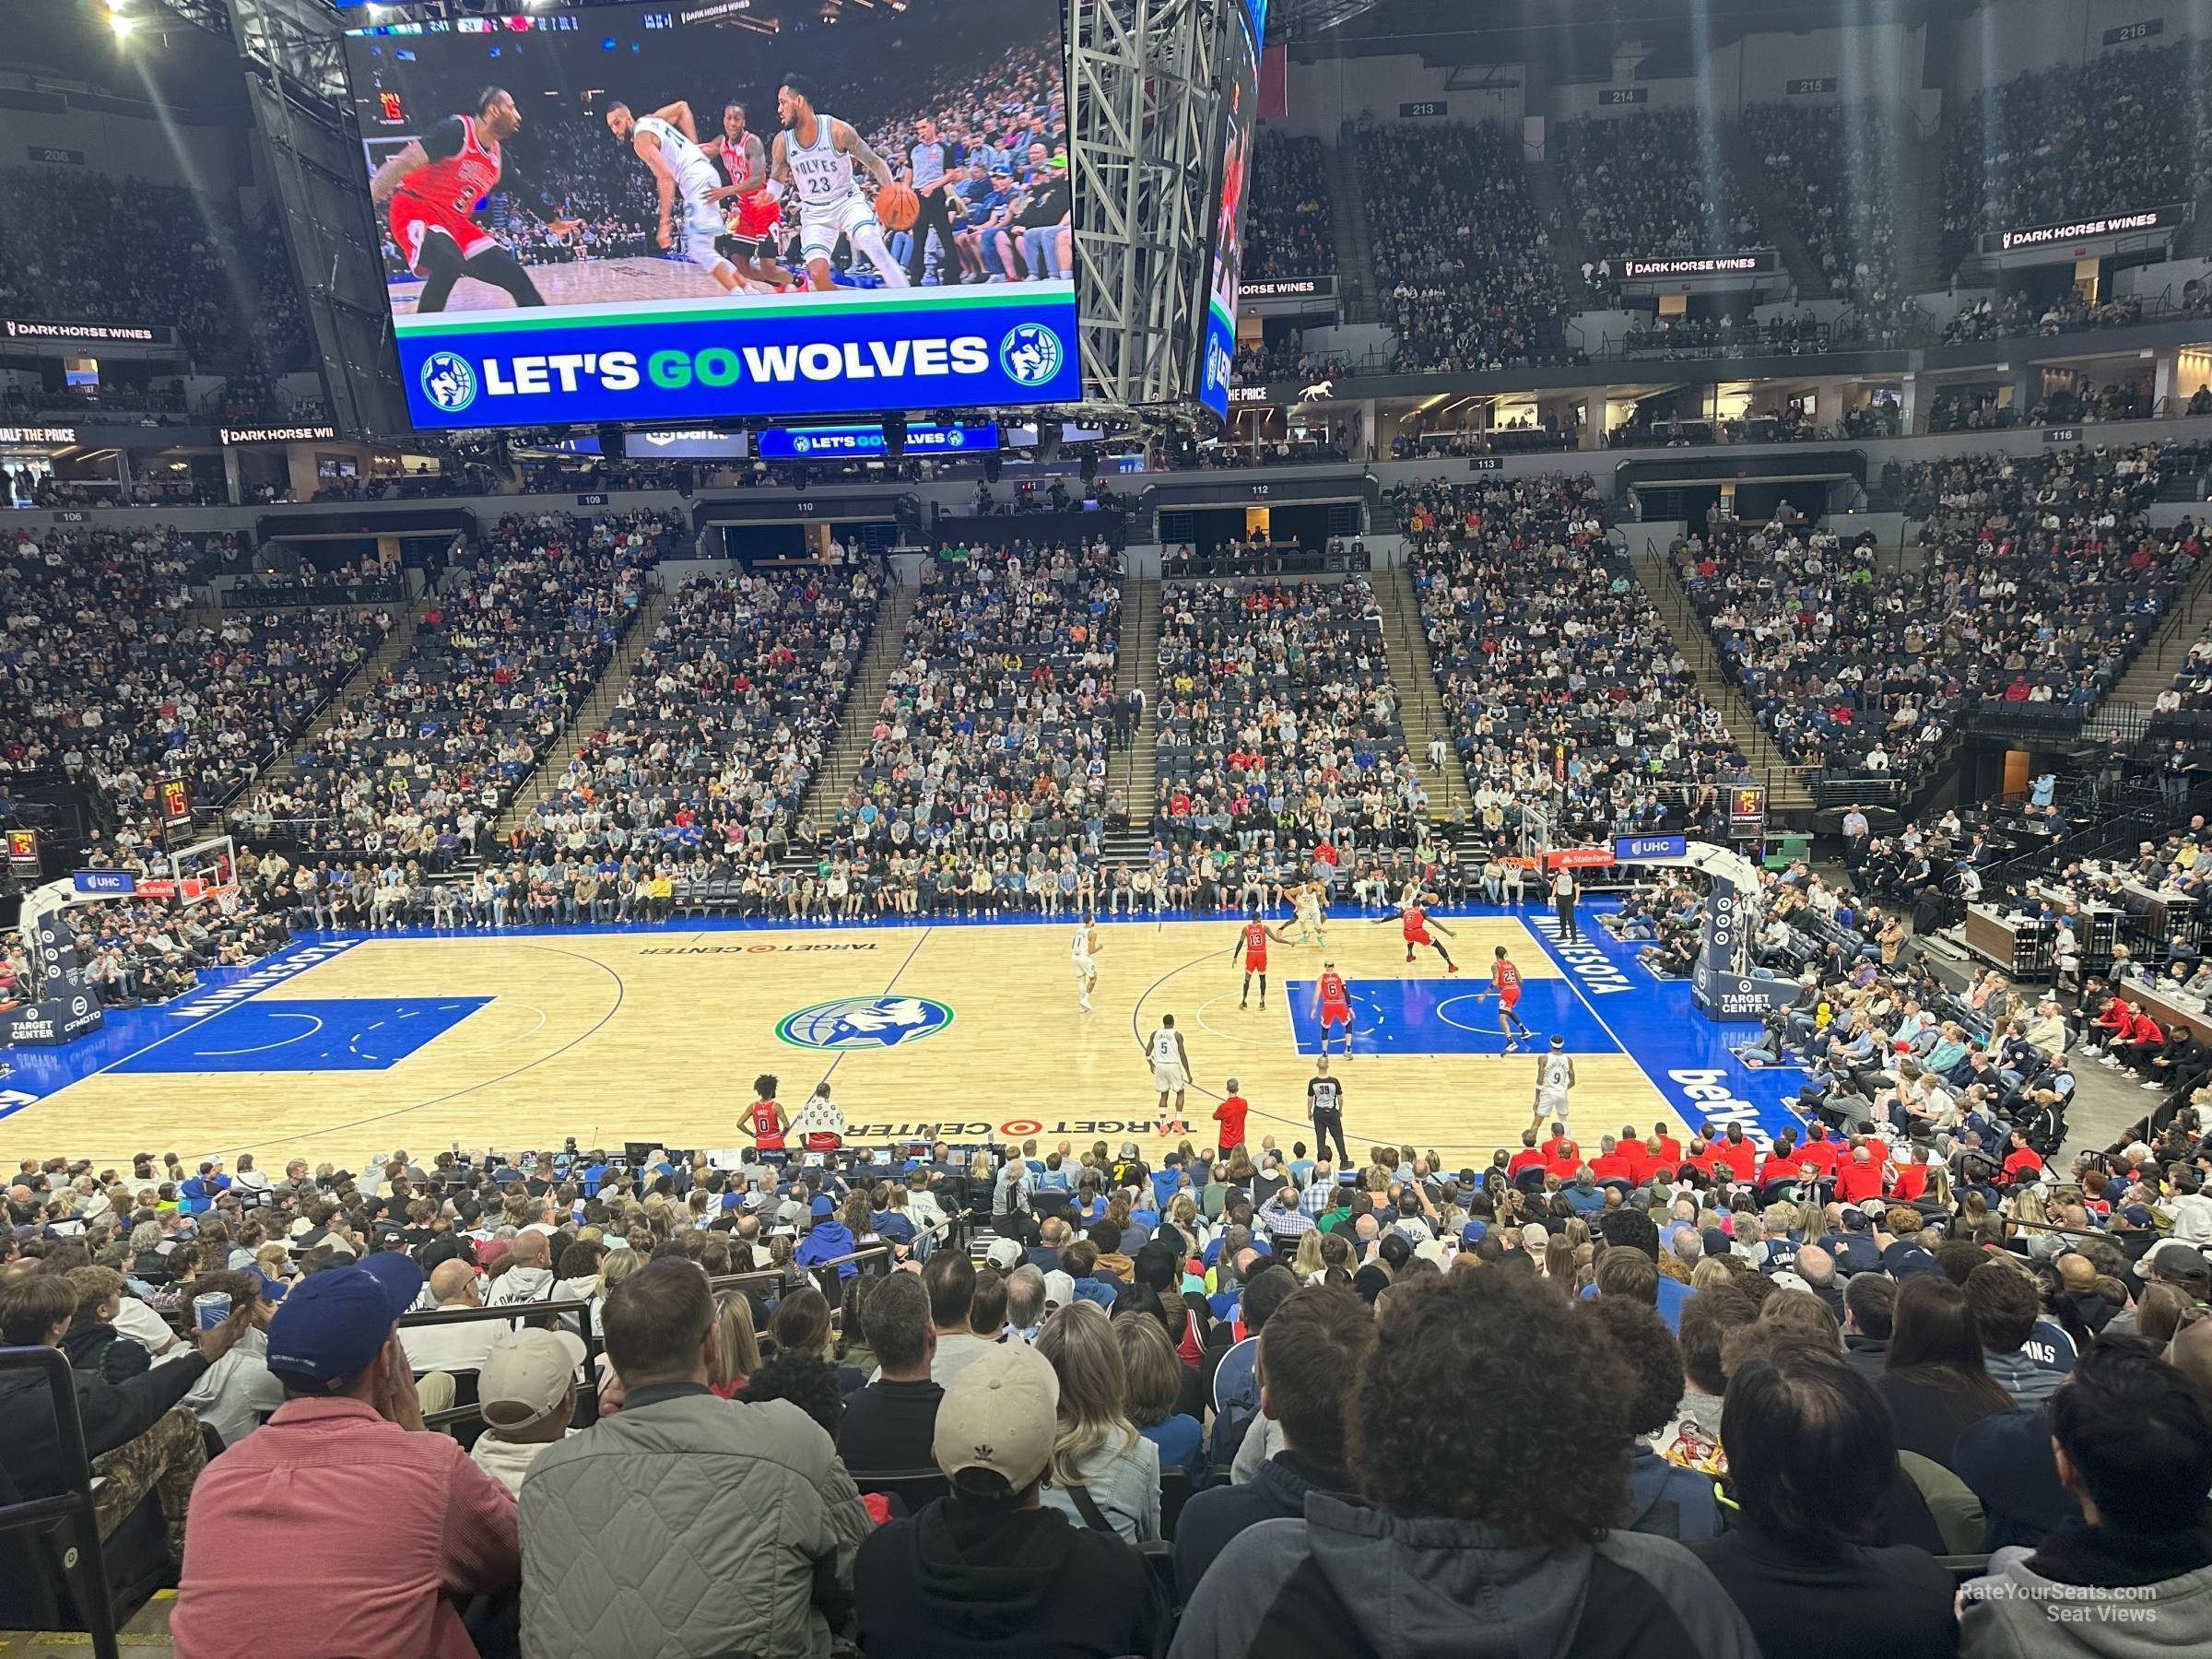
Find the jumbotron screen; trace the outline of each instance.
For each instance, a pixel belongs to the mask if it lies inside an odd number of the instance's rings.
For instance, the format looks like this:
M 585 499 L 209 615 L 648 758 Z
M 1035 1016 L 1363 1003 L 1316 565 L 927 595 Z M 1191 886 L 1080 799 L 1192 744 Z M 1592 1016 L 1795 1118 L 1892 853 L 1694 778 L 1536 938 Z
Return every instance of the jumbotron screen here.
M 1241 220 L 1251 183 L 1250 166 L 1258 117 L 1258 65 L 1267 0 L 1242 0 L 1222 10 L 1227 38 L 1222 76 L 1224 97 L 1218 119 L 1218 141 L 1211 264 L 1198 378 L 1198 401 L 1219 417 L 1226 417 L 1232 372 L 1242 244 Z
M 841 413 L 1074 401 L 1078 396 L 1062 26 L 1057 0 L 706 0 L 380 24 L 348 30 L 344 45 L 382 252 L 404 390 L 418 427 L 441 428 Z

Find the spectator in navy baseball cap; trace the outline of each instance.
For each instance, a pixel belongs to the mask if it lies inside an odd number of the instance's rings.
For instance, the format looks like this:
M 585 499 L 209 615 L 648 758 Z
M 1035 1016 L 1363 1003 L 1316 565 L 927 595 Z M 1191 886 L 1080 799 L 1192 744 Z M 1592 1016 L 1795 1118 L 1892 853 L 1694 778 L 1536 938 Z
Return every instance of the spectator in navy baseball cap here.
M 356 1265 L 308 1276 L 286 1297 L 269 1324 L 267 1365 L 291 1395 L 334 1393 L 374 1362 L 391 1335 L 394 1322 L 414 1306 L 424 1282 L 422 1269 L 405 1253 L 377 1252 Z
M 394 1322 L 413 1305 L 423 1283 L 421 1269 L 405 1254 L 378 1252 L 361 1263 L 309 1275 L 289 1291 L 269 1322 L 265 1363 L 287 1396 L 266 1423 L 210 1464 L 195 1488 L 171 1635 L 178 1659 L 213 1659 L 253 1649 L 268 1653 L 429 1653 L 474 1659 L 477 1634 L 507 1652 L 516 1641 L 512 1602 L 472 1630 L 458 1609 L 475 1597 L 497 1597 L 520 1583 L 516 1500 L 498 1479 L 475 1465 L 454 1438 L 429 1430 Z M 268 1564 L 280 1559 L 297 1582 L 314 1585 L 314 1630 L 285 1632 L 268 1628 Z M 362 1516 L 378 1516 L 373 1547 L 363 1547 Z

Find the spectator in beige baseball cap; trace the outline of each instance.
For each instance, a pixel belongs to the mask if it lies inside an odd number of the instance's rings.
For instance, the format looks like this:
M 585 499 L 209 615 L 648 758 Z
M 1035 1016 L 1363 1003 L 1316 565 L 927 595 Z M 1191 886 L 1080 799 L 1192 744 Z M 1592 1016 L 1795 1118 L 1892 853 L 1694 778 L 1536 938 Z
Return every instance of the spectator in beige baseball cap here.
M 1079 1525 L 1038 1500 L 1057 1433 L 1059 1383 L 1051 1363 L 1026 1343 L 1008 1342 L 971 1362 L 947 1382 L 935 1419 L 933 1453 L 949 1483 L 948 1495 L 871 1532 L 862 1542 L 854 1565 L 854 1591 L 863 1649 L 914 1659 L 970 1659 L 978 1653 L 1010 1655 L 1155 1652 L 1161 1609 L 1143 1559 L 1113 1532 Z
M 586 1357 L 585 1344 L 577 1336 L 563 1330 L 525 1329 L 507 1335 L 492 1348 L 478 1374 L 478 1398 L 487 1430 L 471 1451 L 471 1460 L 519 1496 L 525 1473 L 542 1450 L 574 1431 L 569 1426 L 574 1411 L 577 1371 Z

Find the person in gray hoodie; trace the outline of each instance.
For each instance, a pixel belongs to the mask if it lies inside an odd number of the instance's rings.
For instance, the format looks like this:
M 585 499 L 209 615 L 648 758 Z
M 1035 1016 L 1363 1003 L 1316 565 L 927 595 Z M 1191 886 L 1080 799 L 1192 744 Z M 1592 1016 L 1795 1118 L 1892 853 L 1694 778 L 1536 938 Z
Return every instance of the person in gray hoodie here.
M 2134 1659 L 2212 1651 L 2212 1403 L 2185 1374 L 2140 1340 L 2105 1338 L 2088 1347 L 2048 1408 L 2060 1480 L 2080 1507 L 2080 1520 L 2048 1535 L 2035 1548 L 2006 1547 L 1992 1555 L 1989 1574 L 1965 1584 L 1959 1601 L 1962 1659 Z
M 1566 1659 L 1756 1659 L 1750 1630 L 1712 1575 L 1679 1542 L 1615 1530 L 1630 1465 L 1630 1368 L 1589 1306 L 1571 1304 L 1545 1285 L 1490 1267 L 1410 1281 L 1394 1288 L 1348 1406 L 1347 1458 L 1359 1497 L 1309 1492 L 1301 1519 L 1265 1520 L 1233 1537 L 1201 1581 L 1171 1648 L 1171 1659 L 1247 1659 L 1247 1655 L 1295 1653 L 1301 1659 L 1482 1659 L 1544 1653 Z

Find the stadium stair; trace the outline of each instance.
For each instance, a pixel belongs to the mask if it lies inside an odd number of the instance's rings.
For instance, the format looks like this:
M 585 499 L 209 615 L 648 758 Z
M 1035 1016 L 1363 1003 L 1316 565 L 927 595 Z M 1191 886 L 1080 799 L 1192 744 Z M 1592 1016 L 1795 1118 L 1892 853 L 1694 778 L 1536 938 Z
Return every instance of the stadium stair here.
M 2199 175 L 2204 186 L 2195 194 L 2192 215 L 2177 234 L 2169 258 L 2174 260 L 2199 258 L 2212 252 L 2212 171 L 2203 171 Z M 2180 303 L 2179 284 L 2175 284 L 2171 303 Z
M 2166 690 L 2212 615 L 2212 560 L 2200 566 L 2179 599 L 2168 608 L 2151 637 L 2108 695 L 2100 700 L 2084 732 L 2091 738 L 2118 738 L 2136 731 L 2159 693 Z
M 665 592 L 653 592 L 643 596 L 637 615 L 609 662 L 568 726 L 518 788 L 495 825 L 495 836 L 501 841 L 536 805 L 555 789 L 569 765 L 586 742 L 604 728 L 629 683 L 632 669 L 647 649 L 672 600 Z
M 893 672 L 905 654 L 907 627 L 917 603 L 918 588 L 904 584 L 889 589 L 883 597 L 867 648 L 852 680 L 839 727 L 803 803 L 803 810 L 820 823 L 831 817 L 857 776 L 868 748 L 873 725 Z
M 1439 695 L 1432 660 L 1409 573 L 1404 565 L 1394 562 L 1373 572 L 1372 582 L 1384 611 L 1383 642 L 1390 677 L 1399 700 L 1399 720 L 1428 791 L 1430 819 L 1456 827 L 1467 823 L 1472 805 L 1462 766 L 1458 763 L 1452 723 Z M 1441 735 L 1447 748 L 1447 762 L 1440 768 L 1430 764 L 1428 752 L 1431 738 Z
M 423 609 L 433 595 L 427 591 L 397 610 L 393 626 L 382 642 L 332 695 L 328 702 L 289 747 L 255 775 L 280 778 L 289 775 L 299 757 L 321 740 L 335 724 L 341 711 L 377 681 L 403 656 L 415 639 Z M 234 798 L 241 801 L 250 798 L 250 787 Z
M 1903 294 L 1923 293 L 1945 287 L 1947 274 L 1941 270 L 1941 188 L 1944 162 L 1942 133 L 1900 135 L 1898 146 L 1898 189 L 1893 200 L 1897 289 Z
M 1357 139 L 1346 135 L 1334 143 L 1324 143 L 1334 219 L 1335 268 L 1339 278 L 1339 320 L 1347 324 L 1368 324 L 1380 320 L 1380 308 L 1375 284 L 1373 256 L 1360 181 Z
M 1723 162 L 1732 170 L 1758 220 L 1763 240 L 1775 247 L 1796 288 L 1796 298 L 1802 301 L 1829 297 L 1828 280 L 1796 228 L 1793 215 L 1772 183 L 1763 159 L 1738 123 L 1729 122 L 1724 128 L 1721 142 Z
M 1583 237 L 1556 163 L 1548 159 L 1528 161 L 1525 168 L 1531 201 L 1539 222 L 1547 229 L 1551 252 L 1562 287 L 1566 311 L 1570 313 L 1606 308 L 1612 304 L 1609 296 L 1583 279 L 1581 267 L 1586 260 L 1594 264 L 1595 255 Z
M 1689 666 L 1702 697 L 1720 713 L 1754 771 L 1769 782 L 1768 808 L 1771 816 L 1810 811 L 1814 802 L 1802 768 L 1789 763 L 1771 741 L 1736 687 L 1721 671 L 1721 654 L 1661 553 L 1633 554 L 1630 562 L 1673 641 Z
M 1118 651 L 1113 688 L 1116 700 L 1125 700 L 1131 690 L 1142 687 L 1146 693 L 1145 716 L 1118 765 L 1110 767 L 1110 787 L 1121 790 L 1130 813 L 1130 830 L 1119 835 L 1109 834 L 1103 851 L 1108 863 L 1142 857 L 1150 846 L 1149 825 L 1157 782 L 1155 747 L 1160 693 L 1158 682 L 1157 659 L 1162 602 L 1161 582 L 1132 576 L 1124 580 L 1122 603 L 1123 645 Z

